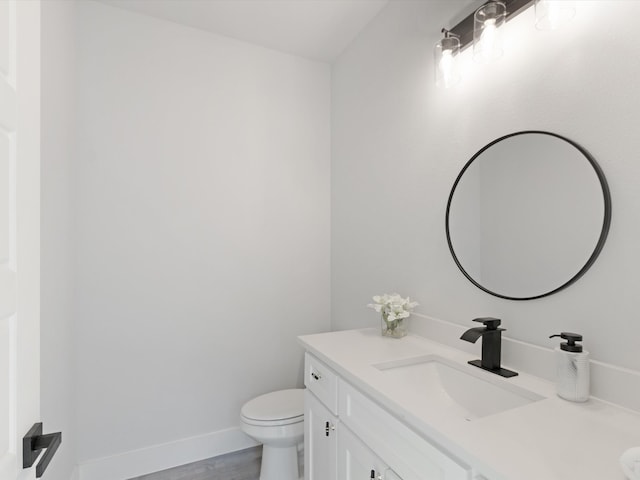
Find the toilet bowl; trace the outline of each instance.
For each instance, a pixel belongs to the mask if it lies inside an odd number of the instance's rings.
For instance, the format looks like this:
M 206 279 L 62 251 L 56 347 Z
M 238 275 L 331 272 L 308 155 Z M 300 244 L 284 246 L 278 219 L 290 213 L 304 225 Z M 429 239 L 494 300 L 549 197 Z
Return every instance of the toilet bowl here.
M 298 445 L 303 441 L 304 433 L 304 389 L 290 389 L 268 393 L 255 398 L 244 405 L 241 410 L 241 429 L 248 435 L 263 445 L 260 480 L 298 480 L 299 476 L 298 455 Z

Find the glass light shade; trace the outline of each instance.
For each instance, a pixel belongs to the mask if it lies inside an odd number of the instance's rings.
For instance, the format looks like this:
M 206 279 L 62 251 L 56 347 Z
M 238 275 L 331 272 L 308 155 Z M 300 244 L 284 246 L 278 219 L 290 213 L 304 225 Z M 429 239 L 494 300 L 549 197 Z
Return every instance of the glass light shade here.
M 504 3 L 500 2 L 490 2 L 477 9 L 474 15 L 474 32 L 473 43 L 474 59 L 479 62 L 484 63 L 488 63 L 501 57 L 503 53 L 502 40 L 502 29 L 500 28 L 506 19 L 506 7 Z
M 445 88 L 449 88 L 459 83 L 460 79 L 460 75 L 458 65 L 458 56 L 460 49 L 460 42 L 458 38 L 454 37 L 447 37 L 442 39 L 436 44 L 434 49 L 435 71 L 435 81 L 437 87 Z
M 560 28 L 571 20 L 575 14 L 575 2 L 568 0 L 535 0 L 535 6 L 536 28 L 542 30 L 554 30 Z

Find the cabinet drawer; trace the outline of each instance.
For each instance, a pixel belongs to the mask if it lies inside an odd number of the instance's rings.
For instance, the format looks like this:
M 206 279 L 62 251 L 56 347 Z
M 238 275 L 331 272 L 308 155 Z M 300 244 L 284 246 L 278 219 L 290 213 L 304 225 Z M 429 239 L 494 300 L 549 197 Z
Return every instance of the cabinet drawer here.
M 340 379 L 339 392 L 339 418 L 347 426 L 393 469 L 404 480 L 471 480 L 472 469 L 467 465 L 453 458 L 442 450 L 418 435 L 349 384 Z
M 330 368 L 309 353 L 305 353 L 305 376 L 304 381 L 305 385 L 332 413 L 337 414 L 337 391 L 338 377 Z

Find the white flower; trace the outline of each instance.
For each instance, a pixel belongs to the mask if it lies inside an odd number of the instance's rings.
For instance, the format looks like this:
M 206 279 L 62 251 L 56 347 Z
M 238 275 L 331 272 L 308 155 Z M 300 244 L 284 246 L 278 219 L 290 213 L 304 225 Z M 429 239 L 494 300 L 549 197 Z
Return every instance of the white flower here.
M 383 314 L 383 318 L 388 322 L 394 321 L 400 319 L 408 318 L 413 310 L 418 304 L 417 302 L 411 302 L 409 297 L 403 299 L 399 294 L 395 293 L 390 295 L 388 294 L 374 296 L 372 300 L 376 303 L 366 305 L 369 307 L 374 309 L 375 311 Z

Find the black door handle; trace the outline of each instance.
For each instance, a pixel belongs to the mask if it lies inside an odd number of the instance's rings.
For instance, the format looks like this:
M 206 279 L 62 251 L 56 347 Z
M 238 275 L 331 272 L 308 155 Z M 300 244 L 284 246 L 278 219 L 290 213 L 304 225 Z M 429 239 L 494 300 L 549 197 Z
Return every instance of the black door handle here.
M 40 478 L 43 474 L 61 443 L 61 432 L 43 435 L 42 432 L 43 430 L 42 423 L 36 423 L 23 438 L 23 468 L 28 468 L 32 466 L 38 457 L 42 449 L 47 449 L 36 467 L 36 478 Z

